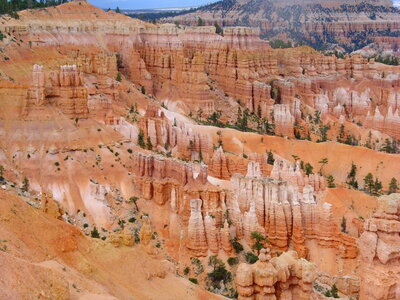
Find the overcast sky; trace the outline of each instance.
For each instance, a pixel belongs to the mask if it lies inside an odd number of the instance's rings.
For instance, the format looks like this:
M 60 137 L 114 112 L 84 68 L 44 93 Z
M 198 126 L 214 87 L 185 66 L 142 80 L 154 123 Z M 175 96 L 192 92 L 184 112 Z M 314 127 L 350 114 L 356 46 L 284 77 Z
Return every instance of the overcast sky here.
M 91 3 L 101 8 L 115 8 L 117 7 L 125 9 L 135 9 L 156 8 L 163 8 L 182 7 L 197 6 L 217 1 L 207 0 L 87 0 Z

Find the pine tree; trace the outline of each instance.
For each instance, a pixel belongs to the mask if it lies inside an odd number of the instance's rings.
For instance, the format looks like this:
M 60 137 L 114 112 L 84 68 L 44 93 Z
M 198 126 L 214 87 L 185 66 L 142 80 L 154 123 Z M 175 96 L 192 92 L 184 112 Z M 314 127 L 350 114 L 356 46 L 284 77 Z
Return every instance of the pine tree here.
M 393 177 L 390 182 L 389 186 L 389 190 L 388 194 L 396 193 L 399 189 L 398 183 L 396 179 L 396 178 Z
M 330 174 L 327 178 L 328 186 L 328 188 L 335 188 L 336 186 L 334 181 L 334 177 L 331 175 Z
M 357 167 L 352 161 L 352 164 L 351 169 L 347 177 L 347 179 L 346 183 L 356 189 L 358 189 L 358 182 L 356 181 Z
M 151 141 L 150 136 L 148 136 L 147 141 L 147 149 L 149 150 L 153 150 L 153 146 Z
M 91 237 L 94 238 L 98 238 L 99 240 L 100 236 L 100 235 L 96 227 L 95 226 L 91 232 Z
M 121 12 L 118 6 L 117 7 L 115 11 L 117 13 L 121 13 Z
M 326 158 L 322 158 L 319 162 L 321 165 L 319 172 L 321 176 L 322 174 L 322 170 L 325 165 L 328 164 L 328 159 Z
M 142 130 L 140 130 L 138 134 L 138 145 L 142 148 L 144 149 L 146 146 L 144 139 L 144 134 Z
M 347 222 L 345 217 L 343 215 L 341 223 L 341 232 L 346 233 Z
M 370 173 L 368 173 L 363 180 L 364 180 L 364 188 L 370 193 L 372 193 L 373 187 L 374 189 L 374 184 L 373 175 Z
M 380 195 L 382 194 L 382 190 L 383 186 L 381 181 L 377 180 L 379 179 L 377 178 L 376 177 L 373 185 L 373 193 L 376 195 Z
M 275 160 L 274 157 L 273 153 L 270 151 L 272 150 L 270 150 L 267 155 L 267 162 L 268 164 L 273 165 Z
M 120 72 L 118 72 L 116 77 L 116 81 L 121 82 L 122 81 L 122 77 Z
M 26 192 L 29 190 L 30 182 L 29 184 L 29 179 L 26 177 L 24 177 L 22 185 L 22 191 Z
M 314 174 L 313 173 L 313 167 L 310 163 L 306 163 L 304 167 L 305 167 L 305 171 L 306 175 Z

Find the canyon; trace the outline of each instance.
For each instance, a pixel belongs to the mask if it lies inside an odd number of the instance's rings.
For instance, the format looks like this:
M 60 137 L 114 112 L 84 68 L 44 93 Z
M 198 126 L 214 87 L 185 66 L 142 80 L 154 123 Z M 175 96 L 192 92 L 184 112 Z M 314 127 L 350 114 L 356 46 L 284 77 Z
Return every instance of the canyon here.
M 400 15 L 398 8 L 394 7 L 392 1 L 360 1 L 356 0 L 346 1 L 323 1 L 317 0 L 313 1 L 235 0 L 222 0 L 185 12 L 160 20 L 164 22 L 176 22 L 183 25 L 197 25 L 201 23 L 212 26 L 217 23 L 220 27 L 231 26 L 247 26 L 259 28 L 262 37 L 270 40 L 279 39 L 288 40 L 296 43 L 305 43 L 316 48 L 330 48 L 348 52 L 354 51 L 371 44 L 378 45 L 379 48 L 392 51 L 398 54 L 398 23 Z
M 399 180 L 400 98 L 399 67 L 386 65 L 360 55 L 326 56 L 307 46 L 274 50 L 261 37 L 263 31 L 253 27 L 224 27 L 222 36 L 214 26 L 186 26 L 174 24 L 151 24 L 111 11 L 103 11 L 84 1 L 72 1 L 53 7 L 20 11 L 18 20 L 3 14 L 0 19 L 0 107 L 0 264 L 8 276 L 0 276 L 0 298 L 15 299 L 43 298 L 48 299 L 222 299 L 226 297 L 242 299 L 327 299 L 337 294 L 343 299 L 398 299 L 400 287 L 398 283 L 400 197 L 392 180 Z M 381 2 L 383 11 L 391 10 L 389 3 Z M 373 184 L 366 180 L 371 173 Z M 394 273 L 388 281 L 387 271 Z

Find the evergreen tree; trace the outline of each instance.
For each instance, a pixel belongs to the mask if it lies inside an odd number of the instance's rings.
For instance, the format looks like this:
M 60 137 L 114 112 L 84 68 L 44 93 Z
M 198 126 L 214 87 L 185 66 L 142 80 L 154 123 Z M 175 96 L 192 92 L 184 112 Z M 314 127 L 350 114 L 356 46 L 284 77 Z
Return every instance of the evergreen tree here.
M 266 238 L 259 233 L 257 232 L 253 232 L 251 233 L 251 237 L 254 241 L 254 244 L 252 246 L 253 249 L 257 250 L 258 253 L 263 248 L 266 241 Z
M 372 193 L 374 186 L 374 182 L 372 173 L 368 173 L 363 180 L 364 180 L 364 188 L 370 193 Z
M 273 153 L 270 151 L 272 150 L 270 150 L 267 155 L 267 162 L 268 164 L 273 165 L 275 160 L 274 157 Z
M 328 164 L 328 159 L 326 158 L 322 158 L 319 162 L 321 165 L 319 172 L 321 176 L 322 174 L 322 170 L 325 165 Z
M 205 23 L 203 19 L 199 17 L 198 18 L 197 26 L 205 26 Z
M 118 72 L 116 78 L 117 81 L 120 82 L 121 82 L 122 78 L 121 74 L 122 73 Z
M 382 186 L 383 188 L 382 182 L 377 179 L 379 178 L 375 178 L 375 180 L 373 186 L 373 193 L 376 195 L 381 195 L 382 193 Z
M 29 179 L 26 177 L 24 177 L 22 185 L 22 191 L 26 192 L 29 190 L 30 182 L 29 184 Z
M 153 146 L 151 141 L 150 136 L 148 136 L 147 141 L 147 149 L 149 150 L 153 150 Z
M 144 149 L 146 146 L 144 139 L 144 134 L 142 130 L 140 130 L 138 134 L 138 141 L 137 141 L 139 146 Z
M 341 226 L 341 232 L 346 233 L 347 222 L 345 217 L 342 217 Z
M 357 167 L 352 161 L 352 164 L 351 169 L 347 177 L 347 179 L 346 183 L 352 187 L 356 189 L 358 189 L 358 182 L 356 181 Z
M 214 25 L 215 29 L 216 27 L 216 33 L 220 35 L 224 34 L 223 33 L 223 30 L 217 22 L 215 20 Z
M 334 177 L 331 175 L 330 174 L 327 178 L 328 186 L 328 188 L 335 188 L 336 186 L 334 181 Z
M 387 138 L 386 137 L 384 145 L 382 146 L 381 151 L 383 151 L 387 153 L 392 153 L 396 152 L 394 150 L 394 146 L 392 142 Z
M 91 237 L 94 238 L 98 238 L 99 240 L 100 236 L 100 235 L 96 227 L 96 225 L 91 232 Z
M 389 194 L 394 193 L 396 193 L 399 189 L 398 183 L 396 179 L 396 178 L 393 177 L 390 182 L 389 187 Z
M 121 12 L 118 6 L 117 7 L 115 11 L 117 13 L 121 13 Z
M 304 165 L 306 175 L 314 174 L 313 173 L 313 167 L 310 163 L 306 163 L 305 166 Z

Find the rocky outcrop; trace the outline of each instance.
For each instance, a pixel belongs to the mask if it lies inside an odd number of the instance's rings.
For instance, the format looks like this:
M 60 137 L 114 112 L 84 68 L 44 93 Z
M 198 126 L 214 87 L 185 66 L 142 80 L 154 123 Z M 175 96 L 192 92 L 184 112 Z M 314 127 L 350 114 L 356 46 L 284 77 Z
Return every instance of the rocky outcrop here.
M 213 155 L 208 163 L 208 168 L 210 176 L 211 176 L 225 180 L 229 180 L 235 173 L 242 174 L 246 174 L 247 166 L 247 160 L 243 159 L 239 159 L 235 161 L 226 154 L 225 154 L 223 149 L 224 148 L 220 147 L 215 150 Z
M 191 212 L 189 220 L 188 229 L 188 238 L 187 247 L 193 255 L 198 256 L 205 256 L 207 252 L 208 248 L 206 237 L 206 232 L 204 227 L 204 223 L 201 211 L 202 201 L 199 199 L 192 199 L 190 202 Z M 211 231 L 210 234 L 211 237 Z
M 150 140 L 152 146 L 160 151 L 167 153 L 170 152 L 175 156 L 190 160 L 208 161 L 213 150 L 212 140 L 210 135 L 199 132 L 184 122 L 175 119 L 169 120 L 161 109 L 154 105 L 149 105 L 145 115 L 140 121 L 139 127 L 143 131 L 145 140 L 146 141 Z
M 268 1 L 264 3 L 255 3 L 249 0 L 241 1 L 226 1 L 210 4 L 196 11 L 170 18 L 165 21 L 172 22 L 176 21 L 188 25 L 196 25 L 198 16 L 208 25 L 212 25 L 216 22 L 225 26 L 242 25 L 258 27 L 263 36 L 279 38 L 283 35 L 294 38 L 296 42 L 299 35 L 310 43 L 317 46 L 322 44 L 332 45 L 337 44 L 349 50 L 360 47 L 363 43 L 367 44 L 373 37 L 377 43 L 381 39 L 389 38 L 394 36 L 388 32 L 398 32 L 400 28 L 398 25 L 399 13 L 393 6 L 392 1 L 323 1 L 287 1 L 281 2 Z M 368 31 L 368 37 L 360 37 L 360 33 Z
M 392 138 L 396 139 L 400 138 L 400 119 L 399 110 L 393 111 L 393 107 L 394 106 L 390 105 L 387 111 L 386 117 L 382 114 L 377 106 L 373 115 L 371 115 L 369 110 L 365 122 L 365 127 L 380 131 L 380 132 L 385 133 L 392 137 Z
M 76 65 L 68 65 L 60 66 L 59 71 L 54 71 L 49 74 L 47 81 L 43 70 L 43 66 L 33 65 L 33 72 L 32 87 L 28 90 L 26 102 L 24 106 L 22 114 L 26 117 L 47 117 L 40 112 L 43 112 L 46 105 L 50 105 L 55 107 L 60 110 L 63 114 L 70 118 L 85 118 L 88 116 L 87 95 L 87 89 L 83 86 L 84 84 L 83 74 L 78 69 Z
M 291 244 L 301 257 L 307 256 L 308 250 L 306 244 L 306 240 L 317 240 L 319 247 L 337 249 L 341 257 L 350 258 L 356 257 L 358 253 L 354 238 L 341 233 L 334 221 L 331 207 L 328 203 L 321 206 L 317 204 L 321 197 L 321 193 L 315 191 L 313 186 L 309 184 L 309 180 L 306 176 L 308 184 L 304 184 L 305 180 L 302 174 L 298 172 L 298 177 L 292 176 L 275 177 L 277 172 L 270 173 L 272 178 L 261 177 L 259 172 L 255 177 L 253 171 L 246 176 L 236 175 L 232 177 L 233 194 L 227 203 L 227 206 L 238 236 L 244 236 L 247 243 L 251 243 L 250 233 L 255 231 L 267 236 L 269 241 L 274 248 L 286 252 Z M 319 181 L 313 181 L 313 185 L 322 191 Z
M 297 253 L 294 251 L 285 252 L 278 257 L 271 258 L 270 249 L 261 249 L 259 259 L 254 265 L 248 265 L 244 263 L 240 264 L 237 270 L 236 277 L 237 290 L 239 295 L 238 300 L 263 299 L 295 299 L 304 300 L 309 299 L 313 291 L 312 284 L 316 276 L 316 266 L 302 258 L 298 259 Z
M 388 196 L 381 196 L 379 199 L 379 208 L 365 224 L 365 230 L 358 242 L 362 261 L 361 264 L 361 278 L 360 299 L 375 299 L 379 300 L 398 299 L 400 296 L 400 204 L 400 194 L 392 194 Z
M 294 123 L 295 119 L 292 115 L 290 111 L 290 106 L 286 104 L 276 104 L 273 109 L 274 111 L 273 117 L 274 115 L 275 133 L 276 135 L 281 136 L 294 137 Z

